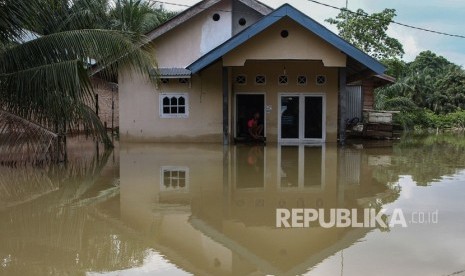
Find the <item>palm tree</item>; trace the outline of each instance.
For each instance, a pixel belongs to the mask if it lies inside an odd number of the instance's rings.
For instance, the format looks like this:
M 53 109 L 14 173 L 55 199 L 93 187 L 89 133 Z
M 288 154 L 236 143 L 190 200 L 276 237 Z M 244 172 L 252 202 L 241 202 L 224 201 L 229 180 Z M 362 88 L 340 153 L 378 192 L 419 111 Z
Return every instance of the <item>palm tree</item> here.
M 154 2 L 139 0 L 115 0 L 115 8 L 111 10 L 110 15 L 112 22 L 111 28 L 123 31 L 129 31 L 137 33 L 144 34 L 148 32 L 157 26 L 163 23 L 175 15 L 176 15 L 176 12 L 170 12 L 165 10 L 162 6 L 157 6 Z
M 47 9 L 70 9 L 59 2 L 70 2 L 66 0 L 0 0 L 0 109 L 45 128 L 56 132 L 83 127 L 85 131 L 102 141 L 107 146 L 111 146 L 111 142 L 100 120 L 88 104 L 93 102 L 93 92 L 90 79 L 92 65 L 96 64 L 103 69 L 102 75 L 113 76 L 123 68 L 131 68 L 148 77 L 148 71 L 156 65 L 154 59 L 149 53 L 151 51 L 143 36 L 130 32 L 98 29 L 77 29 L 71 23 L 79 20 L 69 20 L 67 28 L 62 26 L 54 30 L 50 29 L 56 21 L 35 15 Z M 42 37 L 20 44 L 25 29 L 37 30 L 37 26 L 49 26 L 48 30 L 43 29 Z M 94 1 L 76 0 L 82 4 L 91 3 Z M 88 16 L 88 20 L 80 23 L 89 23 L 94 17 Z M 48 2 L 51 6 L 43 6 Z M 71 5 L 71 10 L 77 8 Z M 80 19 L 87 18 L 81 15 Z

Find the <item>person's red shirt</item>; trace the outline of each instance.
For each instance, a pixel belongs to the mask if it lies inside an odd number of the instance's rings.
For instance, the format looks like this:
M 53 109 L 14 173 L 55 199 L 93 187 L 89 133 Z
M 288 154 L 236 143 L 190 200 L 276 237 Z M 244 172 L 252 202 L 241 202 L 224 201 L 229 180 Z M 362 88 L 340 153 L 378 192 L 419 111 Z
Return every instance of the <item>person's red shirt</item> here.
M 256 126 L 257 122 L 258 121 L 254 118 L 253 118 L 249 120 L 248 123 L 248 128 L 252 128 L 252 127 Z

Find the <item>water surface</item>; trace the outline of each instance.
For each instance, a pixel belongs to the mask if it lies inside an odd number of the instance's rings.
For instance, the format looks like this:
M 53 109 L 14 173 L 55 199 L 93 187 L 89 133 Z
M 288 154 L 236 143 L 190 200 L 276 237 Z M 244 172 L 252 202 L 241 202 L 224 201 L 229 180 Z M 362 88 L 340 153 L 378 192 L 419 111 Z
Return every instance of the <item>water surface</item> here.
M 399 142 L 354 142 L 344 147 L 332 145 L 304 145 L 231 146 L 192 144 L 121 144 L 114 152 L 97 153 L 92 142 L 77 141 L 70 150 L 70 161 L 65 165 L 34 167 L 0 166 L 0 274 L 6 275 L 356 275 L 460 275 L 465 269 L 465 137 L 454 135 L 406 137 Z M 276 228 L 276 208 L 349 208 L 402 209 L 408 221 L 408 227 L 374 228 L 322 228 L 317 225 L 307 228 Z M 411 223 L 412 214 L 420 212 L 427 214 L 438 211 L 438 223 Z

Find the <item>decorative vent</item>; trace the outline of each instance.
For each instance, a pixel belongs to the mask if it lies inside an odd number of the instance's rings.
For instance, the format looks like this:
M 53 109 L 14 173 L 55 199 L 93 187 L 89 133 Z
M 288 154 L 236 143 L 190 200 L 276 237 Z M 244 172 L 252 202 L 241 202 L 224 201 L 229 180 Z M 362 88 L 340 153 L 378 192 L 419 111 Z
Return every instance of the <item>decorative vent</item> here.
M 316 78 L 316 81 L 317 85 L 322 85 L 326 84 L 326 76 L 322 75 L 318 75 Z
M 161 82 L 164 84 L 169 84 L 169 81 L 171 81 L 167 78 L 161 78 Z
M 281 85 L 287 85 L 288 83 L 288 76 L 286 75 L 282 75 L 278 77 L 278 83 Z
M 244 75 L 238 75 L 237 77 L 236 75 L 235 82 L 236 84 L 245 85 L 247 82 L 247 77 Z
M 307 76 L 303 75 L 299 75 L 297 78 L 297 84 L 300 85 L 307 85 Z
M 265 85 L 266 83 L 266 76 L 264 75 L 257 75 L 255 79 L 255 83 L 259 85 Z
M 189 81 L 189 79 L 187 78 L 180 78 L 179 81 L 179 83 L 184 84 L 188 83 Z

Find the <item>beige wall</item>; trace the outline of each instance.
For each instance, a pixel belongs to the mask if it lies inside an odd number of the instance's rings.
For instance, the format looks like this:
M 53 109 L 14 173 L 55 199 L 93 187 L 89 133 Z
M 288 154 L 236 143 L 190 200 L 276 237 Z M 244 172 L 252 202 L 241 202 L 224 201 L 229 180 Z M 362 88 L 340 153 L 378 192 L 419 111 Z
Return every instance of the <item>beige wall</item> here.
M 346 67 L 346 55 L 331 45 L 315 35 L 297 23 L 289 19 L 285 18 L 274 24 L 264 31 L 251 39 L 223 57 L 224 66 L 243 66 L 246 60 L 322 60 L 324 65 L 330 67 Z M 290 35 L 286 38 L 281 38 L 281 30 L 287 30 Z
M 230 11 L 232 10 L 232 5 L 230 0 L 225 0 L 215 5 L 159 37 L 153 41 L 158 64 L 159 67 L 177 67 L 184 68 L 208 52 L 228 39 L 232 36 L 232 15 Z M 217 12 L 220 16 L 220 21 L 213 21 L 212 17 Z
M 232 35 L 250 26 L 260 19 L 263 16 L 251 8 L 239 3 L 232 4 L 233 0 L 223 0 L 206 10 L 197 15 L 154 40 L 153 43 L 159 67 L 176 67 L 185 68 L 200 57 L 232 37 Z M 241 18 L 245 18 L 247 22 L 245 26 L 240 26 L 237 21 Z M 216 13 L 220 15 L 220 21 L 213 21 L 212 16 Z
M 180 84 L 177 79 L 172 79 L 169 85 L 161 84 L 157 87 L 136 73 L 130 74 L 124 72 L 120 74 L 119 84 L 120 94 L 120 137 L 121 141 L 152 142 L 222 142 L 222 66 L 219 62 L 203 71 L 198 75 L 192 77 L 191 84 Z M 159 93 L 187 92 L 189 99 L 189 117 L 164 119 L 160 118 L 159 109 Z
M 322 61 L 310 61 L 306 62 L 290 61 L 248 61 L 245 67 L 233 68 L 233 79 L 238 75 L 243 74 L 247 76 L 247 85 L 232 84 L 234 93 L 265 93 L 265 105 L 269 105 L 273 108 L 270 113 L 266 114 L 266 131 L 267 141 L 276 142 L 278 138 L 279 93 L 321 93 L 325 95 L 326 101 L 326 142 L 337 142 L 338 116 L 338 68 L 331 68 L 323 66 Z M 258 73 L 267 76 L 267 81 L 266 85 L 259 85 L 255 84 L 255 77 Z M 278 77 L 284 74 L 284 66 L 289 79 L 289 85 L 278 85 Z M 325 75 L 328 82 L 324 85 L 316 85 L 316 75 Z M 308 80 L 307 85 L 297 85 L 297 75 L 306 75 Z
M 189 222 L 192 216 L 190 210 L 192 201 L 202 201 L 202 196 L 209 196 L 209 202 L 217 206 L 221 206 L 223 185 L 223 145 L 182 144 L 126 144 L 122 143 L 120 156 L 120 195 L 121 217 L 125 224 L 136 230 L 143 237 L 147 237 L 154 242 L 153 246 L 171 262 L 184 269 L 197 275 L 229 275 L 232 259 L 231 250 L 214 241 L 206 235 L 193 227 Z M 161 169 L 165 166 L 169 166 L 187 168 L 189 172 L 187 188 L 176 191 L 164 191 L 161 183 Z M 214 265 L 216 261 L 222 263 L 220 267 Z M 188 261 L 183 260 L 185 256 L 189 256 Z
M 266 119 L 266 134 L 268 141 L 274 142 L 278 141 L 278 93 L 320 93 L 325 95 L 326 107 L 326 142 L 336 142 L 338 125 L 338 68 L 346 66 L 346 55 L 289 19 L 283 19 L 225 56 L 219 61 L 192 77 L 191 84 L 179 84 L 177 79 L 172 79 L 170 84 L 160 84 L 158 89 L 136 74 L 121 73 L 119 81 L 120 97 L 120 136 L 122 141 L 179 142 L 222 142 L 223 113 L 222 98 L 222 66 L 230 66 L 230 87 L 233 86 L 230 95 L 230 134 L 234 136 L 235 118 L 235 92 L 266 93 L 266 105 L 273 107 Z M 215 41 L 215 23 L 211 18 L 212 14 L 220 9 L 231 9 L 230 1 L 223 1 L 212 8 L 154 40 L 159 67 L 185 67 L 202 55 L 206 49 L 217 45 L 227 38 L 225 34 L 219 35 L 220 40 Z M 159 93 L 187 92 L 189 96 L 189 118 L 161 119 L 159 112 Z M 231 82 L 237 74 L 246 74 L 249 80 L 247 85 L 233 85 Z M 254 85 L 253 80 L 257 74 L 267 75 L 267 85 Z M 278 85 L 278 76 L 283 74 L 284 66 L 289 77 L 289 85 Z M 309 83 L 305 86 L 297 85 L 297 75 L 306 75 Z M 318 86 L 315 82 L 316 75 L 325 75 L 328 82 L 324 85 Z M 231 31 L 229 15 L 220 13 L 225 28 Z M 282 38 L 280 34 L 283 29 L 289 30 L 289 38 Z M 209 38 L 211 45 L 205 45 Z M 187 29 L 184 24 L 190 24 Z
M 179 84 L 177 79 L 172 79 L 169 84 L 161 84 L 157 87 L 138 75 L 120 74 L 120 137 L 122 141 L 179 142 L 222 142 L 222 66 L 219 62 L 191 78 L 191 84 Z M 269 142 L 278 142 L 278 127 L 279 93 L 316 93 L 325 95 L 326 107 L 326 142 L 337 142 L 338 116 L 338 68 L 324 67 L 321 61 L 296 62 L 292 61 L 248 61 L 245 67 L 233 68 L 230 80 L 234 80 L 238 74 L 245 74 L 248 80 L 246 85 L 231 84 L 233 92 L 230 98 L 230 133 L 234 136 L 235 120 L 235 93 L 265 93 L 265 105 L 269 105 L 272 109 L 266 116 L 266 135 Z M 189 118 L 183 118 L 161 119 L 159 112 L 159 93 L 187 92 L 189 97 Z M 283 74 L 284 66 L 289 79 L 289 85 L 278 85 L 278 77 Z M 264 74 L 267 78 L 267 85 L 256 85 L 254 81 L 257 74 Z M 328 82 L 324 85 L 316 85 L 316 75 L 325 75 Z M 307 85 L 297 85 L 297 75 L 306 75 L 308 80 Z
M 340 228 L 324 229 L 317 227 L 298 229 L 276 229 L 275 224 L 276 208 L 313 208 L 358 207 L 356 202 L 339 201 L 338 174 L 338 149 L 335 145 L 323 146 L 322 166 L 324 168 L 322 189 L 279 188 L 281 147 L 275 145 L 261 148 L 264 168 L 264 187 L 252 189 L 240 189 L 234 181 L 238 168 L 248 161 L 238 157 L 247 155 L 249 147 L 233 146 L 229 147 L 229 154 L 224 154 L 223 146 L 199 145 L 175 145 L 169 144 L 163 145 L 121 144 L 121 181 L 120 185 L 121 217 L 125 224 L 153 242 L 153 247 L 170 261 L 183 269 L 195 274 L 204 275 L 248 275 L 237 271 L 257 270 L 269 274 L 301 274 L 302 264 L 308 264 L 304 268 L 310 267 L 347 245 L 343 238 L 345 234 L 354 232 L 352 228 Z M 160 171 L 163 166 L 180 166 L 189 168 L 189 188 L 185 191 L 162 192 L 160 186 Z M 225 161 L 229 164 L 225 172 L 223 165 Z M 217 233 L 222 235 L 211 235 Z

